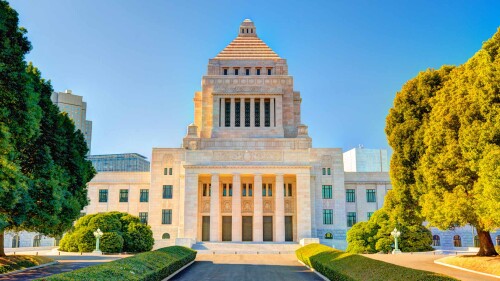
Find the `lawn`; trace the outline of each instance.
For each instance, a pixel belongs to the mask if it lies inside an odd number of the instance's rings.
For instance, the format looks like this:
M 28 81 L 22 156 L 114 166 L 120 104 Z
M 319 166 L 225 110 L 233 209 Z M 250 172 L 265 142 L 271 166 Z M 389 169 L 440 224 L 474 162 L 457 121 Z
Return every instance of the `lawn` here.
M 455 256 L 447 257 L 437 260 L 437 261 L 448 264 L 472 270 L 481 272 L 495 275 L 500 276 L 500 256 L 492 257 L 481 257 L 473 255 L 466 255 L 462 256 Z
M 297 258 L 320 273 L 331 280 L 348 281 L 398 281 L 405 280 L 446 281 L 457 280 L 457 279 L 436 273 L 408 268 L 376 260 L 365 257 L 361 255 L 348 253 L 319 244 L 312 244 L 299 248 L 296 252 Z
M 41 256 L 23 255 L 10 255 L 5 257 L 0 257 L 0 274 L 8 273 L 9 272 L 22 269 L 39 265 L 47 263 L 53 262 L 54 260 L 50 258 Z

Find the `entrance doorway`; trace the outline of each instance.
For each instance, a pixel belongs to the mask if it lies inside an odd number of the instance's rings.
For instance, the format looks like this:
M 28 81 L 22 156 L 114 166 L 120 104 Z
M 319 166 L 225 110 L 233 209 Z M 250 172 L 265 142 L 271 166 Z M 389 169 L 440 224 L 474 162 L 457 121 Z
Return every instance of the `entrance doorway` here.
M 202 241 L 209 241 L 210 239 L 210 216 L 203 216 L 202 219 Z
M 242 219 L 242 241 L 253 241 L 253 223 L 252 216 L 243 216 Z
M 223 216 L 222 219 L 222 241 L 232 241 L 232 217 L 230 216 Z
M 285 241 L 293 241 L 293 223 L 292 216 L 285 216 Z
M 264 216 L 263 219 L 263 241 L 273 241 L 273 217 L 271 216 Z

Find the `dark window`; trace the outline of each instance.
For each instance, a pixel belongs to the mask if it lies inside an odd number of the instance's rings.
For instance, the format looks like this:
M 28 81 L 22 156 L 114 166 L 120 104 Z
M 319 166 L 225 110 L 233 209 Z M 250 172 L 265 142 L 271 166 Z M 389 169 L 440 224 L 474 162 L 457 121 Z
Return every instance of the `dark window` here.
M 372 216 L 374 212 L 369 212 L 368 211 L 367 216 L 368 219 L 369 221 Z
M 211 184 L 208 184 L 204 183 L 203 186 L 203 195 L 204 197 L 212 195 L 211 194 Z
M 240 115 L 241 103 L 241 99 L 237 99 L 235 103 L 235 127 L 240 127 Z
M 173 173 L 173 168 L 169 168 L 169 175 L 172 175 Z
M 141 189 L 140 192 L 140 202 L 148 202 L 149 198 L 149 190 L 147 189 Z
M 245 100 L 245 109 L 244 107 L 245 113 L 245 127 L 250 127 L 250 102 L 249 100 Z
M 322 198 L 325 199 L 332 199 L 332 186 L 330 185 L 323 185 L 322 188 Z
M 41 241 L 41 235 L 36 235 L 33 240 L 33 247 L 40 247 Z
M 266 100 L 264 104 L 265 116 L 265 127 L 270 127 L 270 101 L 268 100 L 267 101 Z
M 229 69 L 225 68 L 223 70 L 223 75 L 228 75 L 228 70 Z
M 324 238 L 327 239 L 333 239 L 333 236 L 331 232 L 328 232 L 326 233 Z
M 229 187 L 229 196 L 232 196 L 232 185 L 230 182 Z
M 331 175 L 331 168 L 327 168 L 327 175 Z
M 453 238 L 454 247 L 462 247 L 461 238 L 459 235 L 455 235 Z
M 239 75 L 239 70 L 240 69 L 236 68 L 234 70 L 234 75 Z
M 326 175 L 326 168 L 322 168 L 322 175 Z
M 288 185 L 288 196 L 291 197 L 292 197 L 292 185 L 290 182 Z
M 500 235 L 497 235 L 496 240 L 496 245 L 499 246 L 500 246 Z
M 256 74 L 259 75 L 261 74 L 261 69 L 259 68 L 256 69 Z
M 253 196 L 252 184 L 248 184 L 248 195 L 249 197 Z
M 266 191 L 267 189 L 266 184 L 262 184 L 262 196 L 266 197 L 264 196 L 266 196 Z
M 480 242 L 479 241 L 478 235 L 475 235 L 474 238 L 474 247 L 479 247 Z
M 346 202 L 355 202 L 355 189 L 347 189 L 346 192 Z
M 433 239 L 432 246 L 440 246 L 440 239 L 439 235 L 433 235 Z
M 148 213 L 146 212 L 139 212 L 139 218 L 141 222 L 141 223 L 146 224 L 148 224 Z
M 242 33 L 244 33 L 244 29 L 242 27 L 241 32 Z
M 225 127 L 230 127 L 231 124 L 230 123 L 231 105 L 229 99 L 225 99 Z
M 255 104 L 255 109 L 254 107 L 255 113 L 255 127 L 260 127 L 260 101 L 257 101 L 256 99 Z
M 367 198 L 367 202 L 376 202 L 376 200 L 375 189 L 368 189 L 366 190 Z
M 163 199 L 172 199 L 172 189 L 173 189 L 172 185 L 163 185 Z
M 246 194 L 246 188 L 247 190 L 246 184 L 242 184 L 242 196 L 246 197 L 247 192 Z
M 166 240 L 170 239 L 170 234 L 169 233 L 165 233 L 162 235 L 162 239 Z
M 227 185 L 225 184 L 223 184 L 223 196 L 227 196 Z
M 272 195 L 272 184 L 268 184 L 267 187 L 268 185 L 268 196 L 271 197 Z
M 250 70 L 251 69 L 247 68 L 245 70 L 245 75 L 250 75 Z
M 128 202 L 128 190 L 124 189 L 120 189 L 119 198 L 119 202 Z
M 172 224 L 172 210 L 170 209 L 163 209 L 162 212 L 162 224 Z
M 164 175 L 172 175 L 173 173 L 173 168 L 169 167 L 165 168 L 164 169 Z
M 356 222 L 356 212 L 348 212 L 347 215 L 347 225 L 348 227 L 352 227 Z
M 284 197 L 287 197 L 286 184 L 285 182 L 283 185 L 283 191 Z
M 267 70 L 267 75 L 272 75 L 272 70 L 273 69 L 269 68 Z
M 324 209 L 323 212 L 323 224 L 328 225 L 333 224 L 333 210 L 331 209 Z
M 99 192 L 99 202 L 107 202 L 108 200 L 108 190 L 104 189 L 100 189 Z

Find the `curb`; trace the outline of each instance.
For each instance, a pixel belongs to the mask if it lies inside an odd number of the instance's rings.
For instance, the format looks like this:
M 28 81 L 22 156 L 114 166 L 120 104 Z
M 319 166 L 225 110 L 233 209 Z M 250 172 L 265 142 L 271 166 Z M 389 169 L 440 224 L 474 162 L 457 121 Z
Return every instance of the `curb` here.
M 434 263 L 437 264 L 444 266 L 445 266 L 461 270 L 477 274 L 484 275 L 486 276 L 500 279 L 500 276 L 486 273 L 481 272 L 464 268 L 462 267 L 457 266 L 448 264 L 435 260 Z
M 310 267 L 301 261 L 300 260 L 296 260 L 300 263 L 321 278 L 326 281 L 330 281 L 330 279 L 329 279 L 314 269 Z
M 53 261 L 55 262 L 52 262 L 36 266 L 22 269 L 14 271 L 8 272 L 9 273 L 0 274 L 0 277 L 8 276 L 12 274 L 18 273 L 26 271 L 40 268 L 57 264 L 60 262 L 56 261 Z
M 193 264 L 196 261 L 194 260 L 192 261 L 181 268 L 172 274 L 167 277 L 163 279 L 162 280 L 162 281 L 166 281 L 171 279 L 172 278 L 177 274 L 184 270 L 186 268 Z

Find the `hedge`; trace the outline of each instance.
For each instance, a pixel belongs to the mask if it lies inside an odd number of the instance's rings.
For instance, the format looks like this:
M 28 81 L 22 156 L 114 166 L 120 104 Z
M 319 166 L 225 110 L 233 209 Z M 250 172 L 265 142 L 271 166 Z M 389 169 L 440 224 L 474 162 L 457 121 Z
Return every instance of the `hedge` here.
M 138 254 L 134 256 L 106 263 L 75 270 L 70 272 L 53 275 L 48 277 L 37 280 L 57 281 L 92 280 L 133 280 L 148 281 L 161 280 L 167 277 L 195 259 L 196 255 L 196 251 L 180 246 L 171 246 L 154 251 Z
M 368 258 L 360 255 L 348 253 L 319 244 L 312 244 L 296 249 L 296 255 L 299 260 L 331 280 L 340 281 L 385 281 L 416 280 L 441 281 L 458 280 L 447 276 L 431 272 L 412 269 Z
M 0 257 L 0 274 L 4 274 L 12 271 L 19 270 L 40 265 L 48 263 L 55 261 L 50 258 L 42 256 L 20 255 L 9 255 L 4 257 Z

